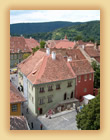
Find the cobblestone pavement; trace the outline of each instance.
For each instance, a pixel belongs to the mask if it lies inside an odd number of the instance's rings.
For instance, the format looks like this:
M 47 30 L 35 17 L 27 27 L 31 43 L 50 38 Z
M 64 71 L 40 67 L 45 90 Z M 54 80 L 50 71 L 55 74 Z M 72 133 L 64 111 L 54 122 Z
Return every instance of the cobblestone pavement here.
M 73 110 L 69 110 L 56 114 L 56 116 L 51 118 L 51 119 L 45 117 L 45 115 L 39 116 L 35 116 L 28 108 L 28 112 L 26 111 L 27 109 L 27 103 L 25 103 L 22 111 L 24 116 L 26 117 L 29 124 L 31 130 L 40 130 L 40 126 L 42 123 L 43 127 L 43 130 L 78 130 L 76 124 L 76 120 L 75 120 L 77 112 L 76 114 L 76 112 L 73 108 Z M 32 128 L 32 124 L 33 122 L 33 126 Z

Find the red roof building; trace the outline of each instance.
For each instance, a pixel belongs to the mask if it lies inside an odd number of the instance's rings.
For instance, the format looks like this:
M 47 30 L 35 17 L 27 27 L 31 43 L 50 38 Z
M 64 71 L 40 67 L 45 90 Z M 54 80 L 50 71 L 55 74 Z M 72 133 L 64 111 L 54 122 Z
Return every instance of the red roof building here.
M 10 37 L 10 53 L 19 53 L 19 51 L 20 51 L 24 53 L 28 52 L 32 52 L 32 48 L 36 48 L 34 47 L 39 46 L 41 45 L 37 42 L 38 41 L 32 38 L 28 39 L 27 39 L 23 37 Z
M 93 94 L 93 90 L 94 76 L 94 71 L 92 67 L 89 62 L 85 59 L 81 60 L 74 60 L 71 62 L 70 63 L 71 66 L 74 72 L 77 76 L 76 87 L 76 92 L 75 96 L 76 98 L 81 100 L 83 96 L 89 94 Z
M 23 116 L 11 116 L 10 119 L 10 130 L 29 130 L 29 128 L 26 118 Z
M 26 75 L 29 80 L 30 80 L 32 84 L 37 84 L 50 82 L 64 80 L 68 79 L 75 78 L 75 76 L 74 72 L 71 72 L 69 67 L 68 66 L 66 62 L 61 54 L 58 54 L 54 57 L 56 57 L 54 61 L 52 58 L 52 55 L 46 55 L 46 53 L 41 51 L 37 51 L 34 55 L 30 56 L 29 58 L 18 65 L 18 67 L 22 73 Z

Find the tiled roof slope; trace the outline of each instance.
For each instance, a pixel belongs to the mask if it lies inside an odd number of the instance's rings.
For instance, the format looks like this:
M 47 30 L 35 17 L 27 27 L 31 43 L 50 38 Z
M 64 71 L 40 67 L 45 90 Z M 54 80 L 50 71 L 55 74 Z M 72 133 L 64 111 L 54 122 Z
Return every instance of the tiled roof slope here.
M 57 43 L 55 47 L 58 48 L 64 48 L 69 49 L 69 48 L 73 49 L 75 44 L 74 43 L 74 42 L 66 40 L 62 40 L 58 43 Z
M 89 73 L 95 72 L 94 71 L 92 67 L 86 59 L 82 59 L 84 60 L 78 60 L 70 62 L 70 64 L 72 68 L 76 75 L 79 75 Z
M 74 42 L 67 40 L 69 39 L 64 39 L 62 40 L 54 40 L 46 41 L 49 43 L 47 43 L 49 48 L 58 48 L 56 49 L 64 48 L 62 49 L 66 48 L 64 49 L 74 48 L 75 44 Z
M 19 64 L 18 63 L 18 67 L 21 71 L 21 72 L 25 74 L 26 76 L 32 72 L 34 68 L 41 60 L 43 58 L 45 54 L 45 53 L 46 52 L 38 51 L 34 53 L 35 54 L 30 56 Z
M 37 84 L 50 82 L 63 80 L 75 78 L 75 76 L 74 72 L 71 72 L 69 66 L 68 68 L 67 62 L 66 62 L 61 54 L 57 54 L 59 55 L 56 55 L 56 59 L 54 61 L 51 56 L 52 55 L 47 56 L 46 54 L 41 61 L 40 61 L 38 65 L 35 66 L 33 71 L 28 75 L 28 79 L 34 84 Z
M 27 121 L 25 117 L 23 116 L 18 116 L 20 117 L 16 116 L 11 116 L 10 119 L 10 130 L 29 130 L 27 123 Z
M 11 104 L 20 102 L 24 102 L 25 101 L 24 97 L 20 94 L 18 90 L 13 86 L 11 82 L 10 83 L 10 102 Z
M 41 45 L 37 42 L 38 41 L 32 38 L 29 39 L 25 39 L 26 42 L 29 48 L 30 52 L 32 52 L 32 48 L 36 48 L 34 47 L 39 46 Z
M 100 54 L 99 50 L 95 49 L 93 48 L 95 47 L 85 47 L 85 49 L 84 49 L 89 56 L 92 57 L 100 56 Z
M 23 52 L 30 52 L 30 51 L 27 44 L 26 43 L 25 39 L 23 38 L 25 37 L 10 37 L 10 53 L 19 53 L 19 50 Z
M 32 48 L 36 48 L 34 47 L 39 46 L 41 45 L 37 42 L 38 41 L 32 38 L 28 39 L 27 39 L 23 37 L 10 37 L 10 53 L 19 53 L 19 51 L 26 52 L 32 52 Z
M 58 53 L 63 54 L 61 55 L 65 57 L 66 55 L 67 57 L 71 56 L 72 58 L 72 60 L 79 60 L 86 59 L 80 50 L 81 49 L 62 49 L 52 48 L 51 47 L 50 52 L 55 51 L 57 55 L 58 54 L 60 54 Z M 47 50 L 45 49 L 41 49 L 39 50 L 44 52 Z

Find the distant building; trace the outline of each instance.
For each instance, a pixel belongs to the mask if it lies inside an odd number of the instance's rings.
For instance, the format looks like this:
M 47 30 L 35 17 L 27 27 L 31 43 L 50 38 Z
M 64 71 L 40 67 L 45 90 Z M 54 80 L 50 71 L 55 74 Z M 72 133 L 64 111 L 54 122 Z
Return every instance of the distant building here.
M 62 40 L 49 40 L 46 42 L 46 46 L 49 48 L 53 48 L 62 49 L 73 49 L 75 45 L 75 42 L 70 41 L 66 38 L 68 37 L 66 35 L 65 38 Z
M 10 119 L 10 130 L 30 130 L 29 125 L 28 127 L 28 123 L 25 117 L 23 116 L 11 116 Z
M 26 54 L 31 54 L 32 50 L 32 48 L 35 48 L 36 46 L 40 46 L 38 42 L 34 39 L 33 38 L 27 39 L 26 39 L 23 37 L 10 37 L 10 67 L 14 67 L 18 65 L 16 64 L 19 64 L 23 59 L 23 55 Z
M 10 115 L 13 116 L 20 116 L 22 113 L 22 103 L 26 101 L 25 99 L 20 93 L 12 84 L 10 81 Z

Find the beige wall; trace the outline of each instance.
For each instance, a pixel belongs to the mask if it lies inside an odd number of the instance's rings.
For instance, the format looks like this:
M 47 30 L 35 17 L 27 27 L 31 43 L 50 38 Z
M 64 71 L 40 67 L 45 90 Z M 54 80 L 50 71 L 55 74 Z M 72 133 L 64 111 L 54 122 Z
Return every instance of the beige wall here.
M 67 97 L 70 98 L 71 94 L 71 92 L 74 92 L 74 96 L 75 94 L 75 79 L 71 79 L 71 80 L 60 81 L 56 82 L 43 84 L 34 86 L 32 91 L 32 85 L 28 83 L 28 94 L 31 94 L 27 96 L 30 97 L 28 96 L 32 96 L 29 100 L 29 107 L 32 111 L 35 114 L 39 114 L 39 112 L 38 108 L 42 108 L 43 110 L 43 114 L 45 113 L 51 108 L 59 103 L 64 100 L 64 93 L 67 93 Z M 52 100 L 54 100 L 50 103 L 48 103 L 48 96 L 49 96 L 52 95 Z M 42 93 L 38 92 L 40 91 L 40 87 L 44 87 L 45 92 Z M 51 85 L 52 85 L 53 89 L 53 91 L 48 91 L 48 86 Z M 40 98 L 44 98 L 44 104 L 40 105 Z M 67 87 L 69 81 L 73 82 L 72 83 L 72 87 Z M 58 90 L 56 90 L 56 84 L 60 84 L 60 89 Z M 33 96 L 34 100 L 33 102 L 34 102 L 33 104 L 31 99 Z

